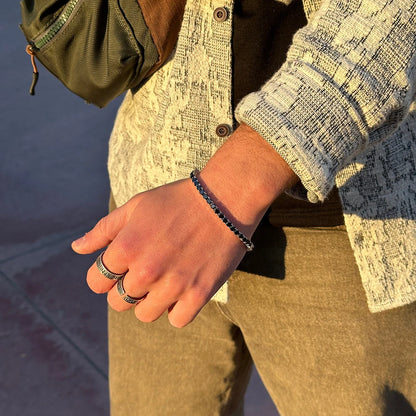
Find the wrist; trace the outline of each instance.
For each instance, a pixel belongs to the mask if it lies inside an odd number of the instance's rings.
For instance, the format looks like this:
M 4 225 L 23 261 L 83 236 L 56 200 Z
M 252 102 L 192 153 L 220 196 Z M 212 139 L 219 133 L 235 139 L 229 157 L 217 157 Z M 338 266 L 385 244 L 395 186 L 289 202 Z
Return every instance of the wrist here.
M 244 233 L 251 236 L 259 222 L 269 206 L 279 195 L 298 181 L 297 177 L 288 165 L 272 147 L 256 132 L 247 125 L 241 125 L 215 154 L 200 173 L 200 179 L 209 190 L 222 209 L 226 209 L 228 213 L 238 225 Z
M 190 175 L 192 182 L 200 194 L 217 216 L 240 240 L 245 246 L 248 251 L 253 251 L 254 245 L 250 239 L 245 236 L 223 211 L 226 209 L 221 209 L 218 204 L 214 201 L 206 191 L 198 179 L 199 172 L 196 168 Z

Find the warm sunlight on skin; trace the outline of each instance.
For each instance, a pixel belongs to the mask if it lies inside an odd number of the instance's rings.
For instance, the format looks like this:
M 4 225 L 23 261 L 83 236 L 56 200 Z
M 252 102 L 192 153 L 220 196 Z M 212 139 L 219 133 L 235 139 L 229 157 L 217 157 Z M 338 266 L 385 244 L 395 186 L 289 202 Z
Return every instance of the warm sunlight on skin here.
M 79 254 L 87 254 L 108 246 L 102 261 L 114 274 L 128 271 L 124 279 L 124 288 L 131 297 L 148 296 L 135 306 L 135 315 L 143 322 L 155 321 L 168 309 L 171 325 L 181 328 L 191 322 L 202 308 L 229 277 L 245 254 L 246 248 L 240 241 L 219 219 L 198 192 L 190 179 L 184 179 L 137 195 L 121 207 L 99 221 L 97 225 L 83 237 L 72 244 L 72 248 Z M 297 181 L 297 177 L 271 146 L 249 127 L 244 125 L 239 127 L 208 163 L 200 174 L 201 182 L 206 185 L 224 210 L 230 215 L 234 224 L 246 235 L 250 237 L 270 204 L 279 194 Z M 94 263 L 88 271 L 87 280 L 89 287 L 96 293 L 108 293 L 108 302 L 113 309 L 120 311 L 132 308 L 119 295 L 113 281 L 103 277 Z M 262 159 L 261 165 L 255 162 Z

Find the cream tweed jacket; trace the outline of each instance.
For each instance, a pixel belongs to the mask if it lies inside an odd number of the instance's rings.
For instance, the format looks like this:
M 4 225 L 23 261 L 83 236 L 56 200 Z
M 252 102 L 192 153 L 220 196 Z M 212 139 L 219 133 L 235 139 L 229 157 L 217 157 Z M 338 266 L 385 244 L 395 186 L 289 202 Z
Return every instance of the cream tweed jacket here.
M 137 92 L 127 94 L 119 111 L 110 141 L 109 166 L 111 186 L 117 205 L 121 205 L 137 193 L 173 181 L 187 177 L 193 168 L 202 168 L 225 139 L 215 135 L 216 126 L 223 123 L 233 126 L 236 120 L 247 123 L 263 136 L 288 163 L 300 178 L 302 184 L 290 192 L 314 202 L 323 201 L 334 186 L 338 188 L 343 206 L 346 226 L 367 296 L 369 308 L 374 312 L 400 306 L 416 300 L 416 107 L 415 103 L 416 71 L 416 2 L 409 0 L 303 0 L 308 24 L 296 33 L 284 65 L 261 89 L 246 96 L 233 114 L 231 104 L 231 76 L 232 0 L 201 0 L 187 2 L 177 45 L 168 62 Z M 216 7 L 224 7 L 229 11 L 228 19 L 220 23 L 212 17 Z M 217 300 L 226 300 L 226 284 L 216 295 Z M 280 0 L 287 5 L 292 0 Z

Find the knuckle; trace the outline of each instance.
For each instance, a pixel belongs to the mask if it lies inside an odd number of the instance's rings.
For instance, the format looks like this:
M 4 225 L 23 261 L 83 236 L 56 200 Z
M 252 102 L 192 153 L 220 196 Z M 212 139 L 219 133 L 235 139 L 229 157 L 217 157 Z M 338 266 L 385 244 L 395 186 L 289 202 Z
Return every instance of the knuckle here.
M 211 291 L 206 287 L 198 285 L 197 285 L 191 288 L 190 291 L 190 295 L 188 300 L 192 306 L 192 307 L 196 309 L 200 309 L 204 304 L 208 302 L 211 296 Z
M 128 233 L 121 233 L 113 242 L 113 248 L 116 252 L 119 259 L 125 264 L 129 264 L 133 263 L 138 252 L 141 252 L 137 246 L 137 237 Z
M 153 284 L 158 280 L 159 274 L 159 270 L 157 266 L 153 264 L 147 263 L 143 263 L 138 266 L 134 271 L 135 279 L 137 284 L 141 286 L 149 286 Z

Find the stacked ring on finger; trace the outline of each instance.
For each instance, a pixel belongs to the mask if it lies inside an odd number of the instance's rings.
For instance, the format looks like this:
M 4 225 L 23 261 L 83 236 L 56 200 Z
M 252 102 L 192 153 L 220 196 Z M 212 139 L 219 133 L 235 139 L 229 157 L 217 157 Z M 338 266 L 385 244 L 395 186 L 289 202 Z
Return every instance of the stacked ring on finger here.
M 98 257 L 96 261 L 96 264 L 98 269 L 102 275 L 111 280 L 115 280 L 117 281 L 125 276 L 127 272 L 121 273 L 122 274 L 117 274 L 112 272 L 104 265 L 103 260 L 102 258 L 105 251 L 103 251 Z
M 138 298 L 132 297 L 127 294 L 124 288 L 123 284 L 124 276 L 118 280 L 117 283 L 117 291 L 124 301 L 130 304 L 136 304 L 142 300 L 146 297 L 146 293 L 145 295 Z

